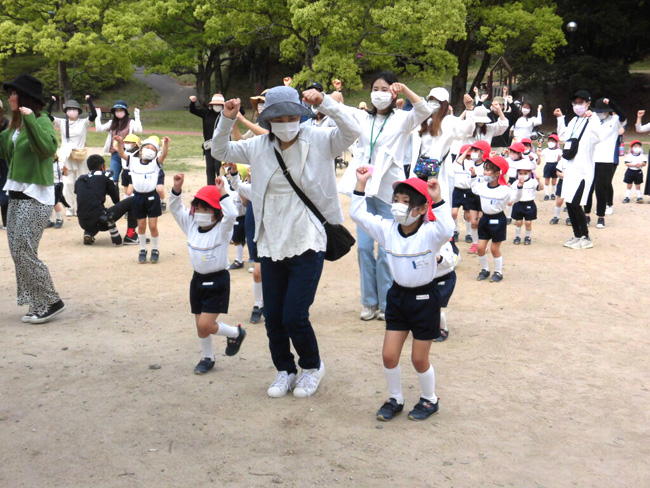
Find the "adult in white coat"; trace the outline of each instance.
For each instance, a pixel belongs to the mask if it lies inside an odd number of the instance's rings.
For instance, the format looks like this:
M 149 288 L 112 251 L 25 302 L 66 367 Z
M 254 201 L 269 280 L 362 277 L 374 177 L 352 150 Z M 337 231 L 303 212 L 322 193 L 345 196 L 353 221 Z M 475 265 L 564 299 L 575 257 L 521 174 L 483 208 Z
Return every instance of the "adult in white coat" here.
M 513 127 L 513 136 L 516 140 L 518 142 L 525 138 L 531 138 L 535 127 L 539 126 L 543 123 L 542 114 L 542 105 L 537 106 L 537 116 L 532 116 L 533 106 L 528 102 L 523 102 L 521 108 L 521 112 L 522 116 L 517 119 Z
M 404 161 L 407 146 L 413 131 L 432 114 L 432 110 L 422 98 L 400 83 L 392 72 L 384 72 L 375 76 L 371 83 L 372 110 L 352 110 L 361 128 L 361 132 L 353 159 L 339 182 L 339 192 L 351 196 L 356 184 L 356 169 L 361 166 L 368 166 L 372 168 L 373 173 L 366 187 L 366 201 L 368 213 L 392 219 L 391 207 L 393 196 L 393 182 L 405 180 Z M 375 241 L 361 227 L 357 225 L 358 260 L 360 269 L 361 283 L 362 320 L 384 319 L 387 293 L 393 282 L 386 258 L 385 250 L 379 245 L 375 256 Z M 411 111 L 395 110 L 398 94 L 404 94 L 414 106 Z
M 240 106 L 240 99 L 230 100 L 226 103 L 212 140 L 212 156 L 217 160 L 251 165 L 251 197 L 255 222 L 255 238 L 261 265 L 265 323 L 272 360 L 278 371 L 277 377 L 267 391 L 270 397 L 284 396 L 293 388 L 295 397 L 308 397 L 315 393 L 324 373 L 324 365 L 320 357 L 317 340 L 309 319 L 309 308 L 313 302 L 322 271 L 327 241 L 324 227 L 298 196 L 281 169 L 279 159 L 283 160 L 291 177 L 330 224 L 341 224 L 344 219 L 337 193 L 336 178 L 331 162 L 359 136 L 359 124 L 342 105 L 333 101 L 330 97 L 312 89 L 303 93 L 303 100 L 336 121 L 335 128 L 300 127 L 300 117 L 312 111 L 300 103 L 298 92 L 289 86 L 278 86 L 267 91 L 264 109 L 257 122 L 271 133 L 244 140 L 228 141 Z M 296 381 L 297 370 L 291 348 L 292 343 L 299 357 L 298 364 L 302 369 L 301 377 Z M 233 188 L 237 190 L 240 179 L 229 164 Z

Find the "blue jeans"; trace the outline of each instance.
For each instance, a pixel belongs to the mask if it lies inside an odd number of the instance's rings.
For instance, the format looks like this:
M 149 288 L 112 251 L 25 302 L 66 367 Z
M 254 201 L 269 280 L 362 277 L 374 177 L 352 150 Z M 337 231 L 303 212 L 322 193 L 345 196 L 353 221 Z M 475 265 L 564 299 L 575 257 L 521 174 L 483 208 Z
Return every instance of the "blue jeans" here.
M 360 226 L 357 226 L 357 242 L 361 284 L 361 302 L 363 306 L 376 307 L 385 312 L 387 293 L 393 282 L 384 249 L 377 245 L 377 253 L 375 257 L 375 240 L 363 231 Z M 367 197 L 366 201 L 368 213 L 392 220 L 391 205 L 375 197 Z
M 117 152 L 111 154 L 110 169 L 113 173 L 112 178 L 115 183 L 119 183 L 119 177 L 122 170 L 121 158 Z
M 269 257 L 261 257 L 262 288 L 263 290 L 265 323 L 272 360 L 277 370 L 298 373 L 291 349 L 291 343 L 299 357 L 298 364 L 302 369 L 314 369 L 320 367 L 320 359 L 318 345 L 315 334 L 309 319 L 309 309 L 313 302 L 323 268 L 324 252 L 308 251 L 301 255 L 273 262 Z

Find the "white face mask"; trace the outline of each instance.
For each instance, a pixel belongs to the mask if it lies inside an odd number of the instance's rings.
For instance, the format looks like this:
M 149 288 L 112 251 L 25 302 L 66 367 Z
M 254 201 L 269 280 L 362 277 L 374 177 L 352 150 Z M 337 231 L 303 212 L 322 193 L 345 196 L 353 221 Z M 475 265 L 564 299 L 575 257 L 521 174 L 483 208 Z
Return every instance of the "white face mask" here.
M 597 115 L 601 121 L 602 121 L 609 117 L 609 113 L 597 113 Z
M 531 176 L 529 172 L 528 174 L 524 175 L 522 173 L 523 179 L 524 181 L 528 181 L 529 180 Z
M 496 175 L 490 175 L 484 174 L 483 177 L 482 177 L 485 182 L 490 183 L 496 181 L 497 177 Z
M 434 100 L 428 100 L 427 102 L 428 106 L 434 110 L 435 111 L 439 109 L 440 108 L 440 104 L 438 101 Z
M 213 220 L 214 214 L 210 212 L 211 213 L 200 213 L 195 211 L 193 218 L 194 222 L 200 227 L 206 227 L 210 226 L 215 223 Z
M 222 111 L 223 107 L 220 105 L 213 105 L 212 108 L 214 112 L 219 113 Z
M 157 153 L 155 150 L 148 148 L 144 148 L 142 151 L 142 159 L 147 161 L 151 161 L 156 158 Z
M 633 148 L 632 151 L 632 153 L 636 155 L 641 154 L 642 150 L 642 148 Z
M 296 138 L 300 130 L 300 121 L 296 121 L 294 122 L 289 122 L 283 123 L 275 122 L 270 122 L 271 128 L 271 132 L 279 139 L 284 142 L 290 142 Z
M 134 151 L 135 147 L 135 145 L 131 144 L 125 144 L 124 147 L 125 152 L 131 153 Z
M 400 224 L 408 226 L 416 222 L 420 217 L 419 213 L 416 217 L 412 216 L 408 205 L 401 203 L 393 203 L 391 207 L 391 212 L 393 216 L 394 220 Z
M 372 91 L 371 94 L 371 101 L 374 106 L 379 110 L 384 110 L 391 105 L 393 99 L 390 92 Z
M 526 155 L 530 154 L 531 150 L 532 149 L 527 147 L 523 154 Z
M 576 115 L 580 117 L 584 115 L 585 114 L 587 110 L 587 106 L 584 104 L 573 104 L 573 110 Z
M 548 144 L 548 148 L 551 149 L 555 149 L 557 146 L 558 145 L 554 142 L 549 142 Z
M 260 115 L 263 111 L 265 107 L 265 103 L 261 102 L 257 104 L 257 110 Z
M 477 152 L 471 152 L 470 155 L 471 160 L 475 161 L 479 160 L 479 153 Z
M 530 109 L 528 108 L 522 108 L 522 110 L 521 111 L 523 116 L 528 116 L 530 113 Z

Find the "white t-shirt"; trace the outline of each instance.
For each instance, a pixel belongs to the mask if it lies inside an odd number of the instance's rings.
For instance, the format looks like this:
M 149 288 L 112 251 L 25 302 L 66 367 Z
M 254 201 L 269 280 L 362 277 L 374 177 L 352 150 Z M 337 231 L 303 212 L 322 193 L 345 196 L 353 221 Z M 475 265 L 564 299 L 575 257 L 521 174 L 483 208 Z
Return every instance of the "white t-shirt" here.
M 638 163 L 647 163 L 647 157 L 644 153 L 638 154 L 640 155 L 635 155 L 631 153 L 627 153 L 625 157 L 624 162 L 627 163 L 637 164 Z M 626 168 L 632 170 L 637 171 L 641 171 L 642 169 L 643 168 L 635 167 L 628 167 Z
M 503 212 L 507 209 L 509 203 L 513 203 L 519 200 L 521 193 L 506 185 L 499 185 L 495 187 L 490 187 L 487 182 L 481 182 L 476 178 L 472 178 L 472 189 L 473 193 L 479 195 L 481 204 L 481 209 L 484 214 L 493 215 Z
M 515 191 L 520 191 L 521 193 L 519 201 L 524 202 L 529 202 L 534 200 L 536 192 L 538 189 L 539 184 L 537 180 L 531 177 L 531 178 L 523 183 L 523 188 L 519 190 L 518 186 L 519 182 L 518 181 L 512 182 L 511 189 Z
M 128 156 L 128 165 L 134 190 L 139 193 L 151 193 L 156 189 L 158 178 L 161 169 L 157 158 L 146 164 L 144 164 L 140 158 L 133 156 Z
M 556 164 L 561 156 L 563 151 L 559 148 L 552 149 L 548 148 L 543 149 L 541 155 L 544 158 L 545 164 Z

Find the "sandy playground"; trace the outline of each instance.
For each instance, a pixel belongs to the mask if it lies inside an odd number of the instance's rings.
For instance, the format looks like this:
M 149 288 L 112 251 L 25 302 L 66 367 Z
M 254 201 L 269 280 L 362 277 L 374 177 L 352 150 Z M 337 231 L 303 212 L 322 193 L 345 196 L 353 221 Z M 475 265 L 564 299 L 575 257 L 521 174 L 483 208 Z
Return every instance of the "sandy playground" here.
M 161 217 L 161 259 L 158 265 L 136 263 L 138 246 L 112 248 L 107 232 L 91 247 L 82 246 L 82 232 L 74 218 L 67 217 L 62 230 L 47 229 L 39 250 L 68 309 L 52 322 L 37 326 L 19 322 L 26 309 L 16 307 L 14 270 L 4 233 L 0 231 L 0 484 L 6 487 L 353 486 L 458 487 L 650 487 L 650 319 L 650 259 L 646 250 L 650 237 L 650 205 L 623 204 L 622 167 L 615 177 L 615 211 L 604 230 L 591 229 L 595 248 L 578 252 L 561 246 L 570 235 L 570 227 L 549 225 L 553 202 L 538 202 L 540 219 L 534 225 L 532 246 L 513 246 L 514 228 L 503 247 L 505 280 L 499 284 L 475 281 L 479 263 L 462 242 L 458 284 L 447 314 L 451 338 L 431 347 L 442 411 L 424 423 L 411 422 L 405 414 L 388 423 L 376 422 L 374 414 L 387 396 L 380 355 L 384 323 L 361 321 L 356 250 L 336 263 L 327 263 L 311 315 L 327 371 L 318 393 L 310 399 L 268 399 L 265 391 L 275 375 L 268 351 L 263 324 L 248 324 L 252 303 L 251 276 L 245 269 L 232 272 L 231 308 L 224 321 L 233 325 L 241 322 L 250 332 L 238 357 L 224 356 L 225 339 L 215 337 L 216 369 L 203 377 L 191 373 L 201 354 L 188 301 L 190 269 L 184 237 L 168 212 Z M 407 409 L 417 402 L 420 389 L 406 349 L 402 360 Z M 198 160 L 186 177 L 186 198 L 200 187 L 205 176 Z

